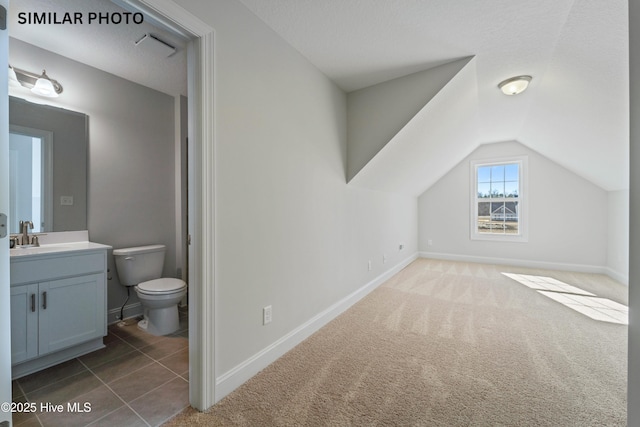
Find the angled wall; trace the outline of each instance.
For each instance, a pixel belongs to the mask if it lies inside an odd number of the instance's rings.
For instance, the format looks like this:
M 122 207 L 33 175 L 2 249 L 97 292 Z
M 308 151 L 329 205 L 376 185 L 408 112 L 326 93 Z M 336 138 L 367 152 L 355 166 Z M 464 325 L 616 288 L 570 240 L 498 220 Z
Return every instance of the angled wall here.
M 399 193 L 414 197 L 419 196 L 479 145 L 479 134 L 476 61 L 473 57 L 414 117 L 371 159 L 348 184 L 378 191 Z M 377 100 L 383 105 L 383 100 Z
M 408 75 L 352 92 L 347 95 L 347 136 L 348 140 L 347 157 L 347 180 L 349 181 L 438 93 L 472 58 L 469 57 L 457 60 L 426 70 Z

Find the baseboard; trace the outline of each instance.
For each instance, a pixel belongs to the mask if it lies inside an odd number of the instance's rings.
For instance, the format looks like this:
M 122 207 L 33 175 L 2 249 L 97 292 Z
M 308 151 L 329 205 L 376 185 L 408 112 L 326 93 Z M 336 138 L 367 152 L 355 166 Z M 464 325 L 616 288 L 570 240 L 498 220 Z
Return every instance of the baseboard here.
M 629 277 L 627 272 L 627 274 L 621 273 L 612 269 L 608 267 L 605 267 L 605 272 L 603 273 L 607 275 L 611 278 L 624 285 L 628 286 L 629 284 Z
M 552 262 L 518 259 L 503 258 L 453 254 L 445 253 L 419 252 L 419 257 L 444 260 L 490 264 L 499 265 L 504 265 L 555 270 L 580 272 L 606 275 L 622 284 L 628 285 L 628 277 L 613 270 L 607 267 L 590 265 Z
M 355 291 L 342 299 L 259 352 L 222 375 L 216 379 L 216 389 L 215 396 L 217 402 L 224 397 L 300 343 L 353 305 L 405 267 L 418 258 L 418 253 L 407 258 Z
M 140 302 L 136 302 L 125 306 L 123 312 L 123 316 L 125 319 L 139 316 L 143 314 L 143 310 L 142 306 Z M 120 308 L 110 309 L 107 313 L 107 323 L 112 324 L 116 323 L 120 321 Z

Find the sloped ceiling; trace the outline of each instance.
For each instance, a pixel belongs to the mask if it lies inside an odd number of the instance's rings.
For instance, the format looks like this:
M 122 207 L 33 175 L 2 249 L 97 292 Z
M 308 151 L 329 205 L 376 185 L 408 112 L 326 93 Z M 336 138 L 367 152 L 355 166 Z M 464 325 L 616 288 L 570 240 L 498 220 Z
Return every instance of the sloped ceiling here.
M 628 111 L 628 0 L 455 0 L 235 0 L 242 3 L 348 93 L 464 58 L 475 58 L 428 105 L 407 121 L 407 128 L 397 133 L 351 181 L 355 185 L 410 194 L 427 188 L 481 143 L 517 140 L 607 190 L 628 189 L 629 116 Z M 145 31 L 159 32 L 178 47 L 178 54 L 160 62 L 135 50 L 133 43 L 141 34 L 129 34 L 109 26 L 15 26 L 16 14 L 21 10 L 118 10 L 119 0 L 15 0 L 10 7 L 10 36 L 170 94 L 186 93 L 186 67 L 181 38 L 150 26 Z M 522 74 L 534 76 L 528 91 L 516 97 L 506 97 L 496 87 L 502 79 Z M 466 116 L 444 113 L 463 110 Z
M 517 140 L 607 190 L 628 189 L 628 35 L 627 0 L 542 0 L 535 2 L 520 0 L 461 0 L 453 2 L 446 0 L 240 0 L 262 20 L 346 91 L 350 92 L 464 57 L 474 56 L 474 60 L 432 99 L 352 180 L 353 184 L 381 190 L 412 194 L 421 193 L 480 144 L 512 140 Z M 514 97 L 505 96 L 496 87 L 503 79 L 522 74 L 534 76 L 529 91 Z

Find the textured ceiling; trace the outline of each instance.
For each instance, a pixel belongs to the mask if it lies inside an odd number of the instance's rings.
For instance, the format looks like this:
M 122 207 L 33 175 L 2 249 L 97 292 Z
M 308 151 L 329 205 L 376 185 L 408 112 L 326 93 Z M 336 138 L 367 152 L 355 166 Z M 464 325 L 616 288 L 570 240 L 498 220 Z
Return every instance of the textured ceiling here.
M 186 50 L 184 40 L 173 34 L 153 26 L 146 20 L 142 25 L 18 25 L 18 13 L 23 12 L 78 12 L 83 14 L 86 23 L 89 12 L 104 13 L 127 12 L 109 0 L 19 0 L 11 2 L 9 12 L 9 32 L 10 36 L 36 46 L 171 95 L 187 95 Z M 147 33 L 152 33 L 178 49 L 169 58 L 141 50 L 134 44 Z M 20 69 L 20 64 L 11 64 Z M 41 70 L 28 70 L 36 73 Z
M 522 0 L 321 0 L 240 0 L 263 21 L 347 92 L 428 68 L 461 57 L 474 56 L 474 74 L 455 81 L 455 90 L 446 91 L 452 98 L 462 93 L 473 95 L 478 117 L 466 107 L 464 116 L 442 114 L 421 112 L 411 123 L 411 128 L 397 137 L 404 139 L 409 135 L 422 141 L 422 147 L 403 156 L 390 149 L 381 151 L 373 163 L 390 170 L 402 171 L 407 179 L 394 178 L 394 188 L 410 193 L 433 183 L 442 174 L 409 173 L 432 161 L 414 153 L 429 153 L 430 158 L 437 158 L 438 170 L 453 166 L 480 144 L 510 140 L 517 140 L 607 190 L 628 189 L 628 24 L 626 0 L 541 0 L 534 2 Z M 528 91 L 516 97 L 506 97 L 495 87 L 502 79 L 528 73 L 534 78 Z M 388 190 L 390 182 L 373 173 L 370 179 L 358 178 L 366 186 Z M 437 99 L 441 106 L 457 104 L 457 99 Z M 461 126 L 473 128 L 462 131 Z M 421 183 L 411 182 L 419 177 Z

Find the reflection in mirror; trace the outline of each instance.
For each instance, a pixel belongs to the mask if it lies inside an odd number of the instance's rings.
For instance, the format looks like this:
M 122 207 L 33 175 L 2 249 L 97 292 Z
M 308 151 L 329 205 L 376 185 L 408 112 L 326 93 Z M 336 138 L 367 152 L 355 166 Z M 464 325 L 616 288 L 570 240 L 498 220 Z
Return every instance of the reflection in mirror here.
M 10 165 L 9 172 L 11 218 L 15 219 L 10 224 L 10 233 L 20 233 L 18 224 L 20 219 L 28 218 L 34 225 L 33 232 L 39 232 L 52 231 L 52 197 L 53 187 L 52 162 L 52 152 L 53 136 L 52 132 L 11 125 L 10 130 L 9 159 Z
M 10 162 L 10 233 L 19 233 L 19 221 L 32 221 L 34 225 L 34 232 L 75 231 L 87 229 L 87 167 L 88 145 L 88 115 L 56 107 L 33 103 L 20 98 L 10 97 L 9 104 L 9 118 L 11 139 Z

